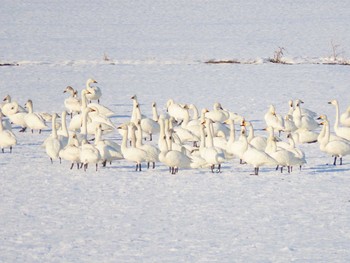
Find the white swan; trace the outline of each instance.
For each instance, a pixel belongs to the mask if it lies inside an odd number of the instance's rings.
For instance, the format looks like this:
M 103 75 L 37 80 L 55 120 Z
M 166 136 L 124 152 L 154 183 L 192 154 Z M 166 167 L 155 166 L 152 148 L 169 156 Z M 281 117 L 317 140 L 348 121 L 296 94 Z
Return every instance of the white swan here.
M 136 126 L 140 120 L 140 125 L 143 132 L 149 135 L 150 141 L 152 141 L 153 134 L 154 135 L 159 133 L 159 125 L 157 121 L 158 120 L 154 120 L 156 114 L 154 112 L 153 116 L 154 115 L 152 119 L 147 117 L 144 117 L 141 113 L 140 107 L 138 103 L 136 104 L 135 105 L 135 113 L 136 119 L 134 123 Z M 153 103 L 152 106 L 153 112 L 155 109 L 155 103 Z
M 80 150 L 80 155 L 79 157 L 82 164 L 84 168 L 84 171 L 86 171 L 88 167 L 89 164 L 95 164 L 96 168 L 96 172 L 98 169 L 98 164 L 101 160 L 101 156 L 99 151 L 95 146 L 91 144 L 85 139 L 83 139 Z
M 107 162 L 111 163 L 111 162 L 115 160 L 119 160 L 124 158 L 121 152 L 120 146 L 118 144 L 117 147 L 112 147 L 116 144 L 112 144 L 109 140 L 105 139 L 102 139 L 102 125 L 99 125 L 96 130 L 95 139 L 95 145 L 98 150 L 99 150 L 103 167 L 105 167 Z
M 303 129 L 307 130 L 312 131 L 318 128 L 319 126 L 318 122 L 314 119 L 313 115 L 302 114 L 301 108 L 300 107 L 300 103 L 297 103 L 295 106 L 295 110 L 293 114 L 293 120 L 295 124 L 295 126 L 299 129 Z
M 23 117 L 27 127 L 28 127 L 32 130 L 32 134 L 34 130 L 39 130 L 39 133 L 41 133 L 41 130 L 45 128 L 47 128 L 46 124 L 43 118 L 38 114 L 33 112 L 33 104 L 32 100 L 28 100 L 25 106 L 28 110 L 28 114 L 27 114 Z
M 12 99 L 10 95 L 8 95 L 3 99 L 3 103 L 0 106 L 0 108 L 4 116 L 7 116 L 15 113 L 18 111 L 19 112 L 26 112 L 26 111 L 22 106 L 18 105 L 19 104 L 15 101 L 12 101 Z M 15 102 L 16 103 L 17 103 L 17 110 L 16 112 L 15 112 L 13 108 Z
M 297 128 L 293 120 L 293 116 L 289 114 L 287 114 L 286 116 L 285 114 L 284 121 L 284 132 L 290 133 L 296 131 L 297 129 Z
M 210 166 L 212 174 L 213 173 L 214 173 L 215 166 L 217 166 L 217 172 L 221 172 L 221 164 L 225 162 L 225 157 L 224 152 L 220 149 L 214 146 L 213 142 L 212 127 L 211 128 L 212 123 L 211 119 L 206 120 L 207 126 L 207 139 L 206 141 L 204 129 L 204 124 L 202 124 L 201 129 L 201 136 L 200 145 L 199 149 L 200 155 Z
M 0 146 L 2 150 L 3 154 L 4 152 L 4 148 L 9 147 L 10 149 L 10 153 L 12 153 L 12 147 L 17 144 L 17 140 L 15 135 L 14 135 L 12 131 L 4 129 L 2 122 L 2 119 L 3 115 L 0 109 Z
M 13 124 L 21 127 L 22 128 L 20 131 L 20 132 L 24 132 L 26 130 L 27 126 L 27 125 L 25 121 L 25 117 L 27 114 L 27 112 L 25 111 L 20 111 L 19 108 L 19 104 L 16 102 L 12 102 L 12 105 L 13 103 L 11 114 L 7 116 Z
M 75 133 L 71 133 L 67 144 L 59 153 L 59 157 L 64 160 L 66 160 L 71 162 L 71 166 L 70 168 L 71 170 L 76 162 L 77 166 L 77 169 L 79 169 L 80 159 L 80 153 L 79 142 Z
M 324 139 L 320 141 L 320 150 L 334 156 L 334 160 L 333 165 L 336 165 L 336 160 L 339 156 L 340 160 L 340 165 L 342 165 L 342 158 L 345 156 L 350 154 L 350 143 L 349 143 L 342 141 L 330 141 L 330 131 L 329 122 L 327 119 L 320 123 L 326 126 L 325 135 Z
M 167 107 L 167 111 L 170 116 L 174 117 L 176 121 L 180 121 L 183 120 L 185 115 L 187 111 L 187 109 L 184 109 L 183 106 L 177 103 L 175 103 L 173 99 L 169 99 L 167 102 L 166 107 Z
M 73 115 L 73 113 L 77 113 L 81 112 L 81 101 L 80 99 L 76 97 L 77 93 L 71 86 L 67 86 L 65 90 L 64 89 L 63 93 L 69 92 L 70 96 L 64 100 L 64 105 L 70 115 L 71 113 L 71 118 Z
M 327 103 L 334 105 L 336 109 L 336 118 L 334 126 L 334 130 L 337 135 L 350 141 L 350 127 L 341 127 L 339 124 L 339 105 L 337 100 L 334 99 Z
M 343 126 L 350 127 L 350 105 L 345 112 L 341 114 L 340 118 L 340 122 Z
M 274 137 L 269 137 L 266 149 L 266 153 L 270 155 L 277 163 L 277 165 L 281 167 L 281 174 L 283 171 L 283 167 L 287 167 L 288 169 L 288 173 L 292 172 L 291 171 L 291 167 L 300 163 L 300 161 L 296 156 L 295 154 L 290 151 L 283 149 L 277 149 L 276 138 Z
M 146 163 L 147 161 L 147 168 L 151 167 L 150 166 L 150 163 L 152 163 L 152 167 L 154 170 L 155 166 L 155 163 L 159 161 L 159 157 L 160 151 L 156 146 L 148 144 L 143 144 L 143 138 L 142 133 L 143 131 L 141 127 L 141 120 L 139 120 L 136 125 L 137 130 L 136 133 L 136 147 L 140 149 L 145 151 L 147 154 Z
M 324 125 L 323 124 L 322 129 L 318 136 L 317 140 L 320 144 L 322 140 L 325 140 L 326 130 L 326 125 Z M 342 141 L 347 142 L 349 141 L 344 138 L 340 137 L 334 134 L 330 133 L 329 141 Z M 316 119 L 319 120 L 328 120 L 327 115 L 321 115 Z
M 243 125 L 249 128 L 249 134 L 247 137 L 248 143 L 253 146 L 257 149 L 263 151 L 264 151 L 267 145 L 267 138 L 262 136 L 255 136 L 254 132 L 254 128 L 251 122 L 247 121 L 243 119 Z
M 220 103 L 216 102 L 213 106 L 213 110 L 206 113 L 206 118 L 208 118 L 212 120 L 214 122 L 219 122 L 221 123 L 227 120 L 230 116 L 229 112 L 224 110 L 223 109 Z
M 59 158 L 59 153 L 62 148 L 62 146 L 61 142 L 58 138 L 56 127 L 56 120 L 58 116 L 55 112 L 53 115 L 52 113 L 52 132 L 50 136 L 46 139 L 44 143 L 46 152 L 46 154 L 50 157 L 51 163 L 58 158 Z
M 313 119 L 317 117 L 319 115 L 313 111 L 305 108 L 301 108 L 301 104 L 305 103 L 302 100 L 298 99 L 294 101 L 295 106 L 293 114 L 293 118 L 296 116 L 294 116 L 295 114 L 299 114 L 296 110 L 297 107 L 299 107 L 301 111 L 301 113 L 303 116 L 307 116 L 309 118 Z
M 127 147 L 127 143 L 129 130 L 127 124 L 122 125 L 117 128 L 125 130 L 122 132 L 123 136 L 123 138 L 121 146 L 121 151 L 125 159 L 136 163 L 136 171 L 140 171 L 142 170 L 141 165 L 142 162 L 146 161 L 147 157 L 147 155 L 146 151 L 140 149 L 135 147 Z M 131 129 L 132 133 L 133 132 L 135 130 Z
M 95 86 L 93 87 L 91 87 L 91 84 L 96 83 L 98 82 L 90 77 L 86 82 L 86 90 L 89 92 L 86 94 L 86 98 L 90 101 L 90 104 L 92 100 L 97 100 L 99 104 L 100 102 L 100 98 L 102 95 L 101 89 L 100 88 Z
M 267 112 L 264 116 L 265 121 L 267 126 L 270 126 L 274 128 L 274 130 L 278 131 L 279 133 L 284 130 L 284 121 L 281 115 L 280 115 L 276 113 L 274 105 L 270 105 L 268 110 Z
M 259 170 L 261 166 L 267 165 L 271 166 L 272 165 L 276 165 L 277 163 L 273 158 L 264 151 L 260 151 L 258 150 L 254 147 L 250 145 L 249 144 L 246 135 L 245 129 L 242 129 L 240 139 L 241 140 L 243 145 L 243 149 L 242 160 L 245 162 L 254 166 L 254 175 L 258 175 L 259 174 Z

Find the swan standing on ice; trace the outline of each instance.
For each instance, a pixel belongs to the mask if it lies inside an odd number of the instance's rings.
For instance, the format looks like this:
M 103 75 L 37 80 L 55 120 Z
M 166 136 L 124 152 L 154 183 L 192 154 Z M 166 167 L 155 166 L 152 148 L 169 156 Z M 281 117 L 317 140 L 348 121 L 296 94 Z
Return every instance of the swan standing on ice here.
M 50 136 L 45 140 L 44 144 L 47 155 L 50 157 L 51 163 L 53 163 L 53 160 L 59 158 L 59 153 L 62 148 L 62 146 L 61 142 L 58 138 L 56 126 L 56 120 L 58 116 L 55 112 L 52 116 L 52 132 Z
M 80 99 L 77 98 L 77 93 L 71 86 L 67 86 L 63 93 L 69 92 L 70 96 L 64 100 L 64 103 L 65 107 L 70 115 L 72 119 L 73 113 L 77 113 L 81 112 L 81 103 Z
M 69 138 L 67 145 L 59 152 L 59 157 L 64 160 L 70 161 L 72 163 L 70 168 L 71 170 L 76 162 L 77 166 L 77 169 L 79 169 L 80 161 L 80 153 L 79 142 L 75 133 L 72 133 Z
M 0 111 L 0 146 L 2 150 L 3 154 L 4 152 L 4 148 L 9 147 L 10 149 L 10 153 L 12 153 L 12 146 L 17 144 L 16 136 L 14 135 L 12 131 L 4 129 L 2 122 L 2 118 L 3 116 L 1 109 Z
M 339 106 L 338 101 L 334 99 L 327 103 L 334 105 L 336 109 L 336 118 L 334 126 L 334 130 L 337 135 L 338 136 L 339 136 L 346 139 L 346 140 L 350 141 L 350 127 L 341 127 L 339 124 Z
M 33 112 L 33 104 L 32 100 L 28 100 L 25 106 L 28 110 L 28 113 L 24 116 L 24 120 L 25 122 L 27 127 L 28 127 L 32 130 L 32 134 L 34 130 L 39 130 L 39 134 L 40 134 L 42 129 L 47 128 L 46 124 L 43 118 L 38 114 Z
M 128 126 L 132 124 L 123 124 L 117 128 L 122 130 L 124 131 L 120 133 L 124 135 L 123 136 L 121 147 L 121 151 L 125 159 L 136 163 L 136 171 L 140 171 L 142 170 L 141 163 L 145 161 L 147 158 L 147 154 L 144 150 L 134 147 L 127 148 L 127 142 L 129 133 L 129 129 Z M 132 130 L 131 128 L 131 132 L 134 132 L 133 128 Z
M 93 87 L 91 87 L 91 84 L 96 83 L 97 83 L 97 81 L 91 78 L 89 78 L 86 83 L 86 90 L 89 92 L 86 94 L 86 98 L 90 101 L 90 104 L 92 100 L 97 100 L 99 104 L 100 102 L 100 97 L 102 96 L 102 92 L 100 88 L 95 86 Z
M 281 115 L 280 115 L 276 113 L 274 105 L 270 105 L 268 110 L 267 112 L 264 116 L 265 121 L 267 126 L 270 126 L 274 128 L 274 130 L 278 131 L 279 133 L 284 130 L 284 121 Z
M 101 160 L 101 156 L 99 151 L 95 146 L 91 144 L 85 139 L 83 139 L 81 146 L 80 152 L 80 156 L 79 157 L 82 164 L 84 168 L 84 171 L 86 171 L 88 167 L 89 164 L 95 164 L 96 168 L 96 172 L 98 169 L 98 164 Z
M 340 165 L 342 165 L 342 158 L 347 155 L 350 155 L 350 143 L 349 143 L 342 141 L 330 141 L 330 131 L 329 122 L 326 118 L 321 124 L 321 125 L 325 125 L 325 136 L 320 142 L 320 150 L 334 156 L 334 160 L 333 165 L 336 165 L 336 160 L 339 156 L 340 160 Z
M 184 119 L 185 114 L 187 113 L 187 109 L 184 109 L 183 106 L 177 103 L 175 103 L 173 99 L 169 99 L 166 105 L 168 114 L 173 117 L 176 121 L 180 121 Z

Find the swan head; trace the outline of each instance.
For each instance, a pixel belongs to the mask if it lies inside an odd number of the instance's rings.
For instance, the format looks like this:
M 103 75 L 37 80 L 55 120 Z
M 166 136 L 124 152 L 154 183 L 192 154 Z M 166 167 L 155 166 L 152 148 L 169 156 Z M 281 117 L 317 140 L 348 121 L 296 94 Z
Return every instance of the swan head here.
M 338 105 L 338 101 L 335 99 L 334 99 L 330 101 L 329 100 L 328 104 L 337 105 Z
M 95 79 L 91 78 L 89 78 L 86 83 L 88 85 L 92 84 L 93 83 L 98 83 Z
M 269 107 L 269 112 L 274 115 L 276 115 L 274 104 L 273 106 L 272 103 Z
M 297 106 L 301 106 L 299 105 L 305 103 L 300 99 L 296 99 L 298 100 L 295 100 L 295 105 Z
M 26 102 L 25 107 L 26 108 L 32 107 L 33 103 L 31 99 L 30 99 Z
M 293 100 L 289 100 L 288 105 L 291 107 L 293 107 Z
M 137 95 L 134 95 L 130 98 L 133 100 L 137 100 Z
M 74 94 L 74 90 L 71 86 L 67 86 L 65 90 L 64 89 L 63 93 L 69 92 L 73 95 Z
M 327 115 L 321 115 L 316 119 L 319 120 L 327 120 Z
M 156 102 L 153 102 L 152 105 L 153 108 L 156 107 Z
M 8 102 L 8 103 L 11 102 L 11 97 L 12 96 L 8 95 L 4 97 L 3 101 Z

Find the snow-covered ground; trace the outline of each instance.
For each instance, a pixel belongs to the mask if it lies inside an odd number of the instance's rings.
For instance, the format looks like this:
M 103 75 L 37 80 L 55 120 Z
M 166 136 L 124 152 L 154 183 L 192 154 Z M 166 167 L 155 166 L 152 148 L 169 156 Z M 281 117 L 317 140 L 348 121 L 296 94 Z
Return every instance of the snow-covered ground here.
M 327 114 L 333 126 L 335 110 L 327 101 L 337 98 L 342 112 L 350 105 L 349 66 L 313 64 L 332 56 L 332 41 L 339 46 L 340 57 L 346 58 L 350 40 L 349 28 L 350 6 L 344 1 L 222 1 L 69 1 L 45 2 L 5 1 L 0 11 L 0 62 L 18 63 L 20 66 L 0 66 L 0 96 L 10 95 L 22 105 L 29 99 L 33 100 L 35 110 L 49 113 L 63 111 L 64 88 L 69 84 L 80 91 L 89 77 L 95 78 L 103 93 L 101 103 L 113 109 L 117 115 L 111 119 L 117 125 L 129 120 L 132 106 L 131 96 L 137 94 L 144 114 L 151 116 L 151 102 L 157 102 L 159 111 L 164 112 L 167 99 L 209 108 L 218 100 L 224 107 L 244 116 L 253 122 L 258 134 L 264 134 L 264 115 L 270 104 L 275 104 L 278 113 L 285 114 L 288 110 L 287 100 L 301 98 L 306 106 L 320 114 Z M 345 156 L 343 166 L 332 166 L 333 159 L 319 150 L 318 144 L 298 145 L 306 152 L 307 165 L 299 172 L 297 168 L 289 175 L 264 166 L 258 176 L 250 176 L 254 168 L 248 165 L 240 165 L 237 159 L 224 163 L 222 174 L 213 174 L 208 170 L 180 170 L 177 175 L 169 175 L 167 167 L 159 163 L 154 171 L 144 168 L 141 173 L 134 173 L 134 164 L 123 160 L 96 171 L 69 170 L 70 163 L 51 163 L 40 145 L 50 132 L 49 128 L 40 134 L 20 133 L 14 128 L 18 141 L 11 155 L 8 151 L 0 156 L 0 262 L 292 262 L 348 262 L 350 258 L 350 197 L 348 187 L 350 180 L 350 158 Z M 266 62 L 278 47 L 286 47 L 285 58 L 296 65 L 275 64 Z M 254 64 L 205 64 L 206 60 L 225 60 L 258 61 Z M 120 142 L 122 137 L 116 132 L 108 136 Z M 111 61 L 102 60 L 105 53 Z

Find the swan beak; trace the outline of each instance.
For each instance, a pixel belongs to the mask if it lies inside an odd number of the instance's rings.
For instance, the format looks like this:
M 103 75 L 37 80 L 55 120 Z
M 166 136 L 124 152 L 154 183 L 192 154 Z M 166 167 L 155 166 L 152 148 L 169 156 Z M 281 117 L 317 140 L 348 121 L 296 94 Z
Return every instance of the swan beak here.
M 328 104 L 332 104 L 331 100 L 330 102 L 329 100 Z
M 135 95 L 131 97 L 131 99 L 135 99 Z
M 93 80 L 93 83 L 99 83 L 95 80 Z
M 320 116 L 316 119 L 319 120 L 323 119 L 323 116 Z

